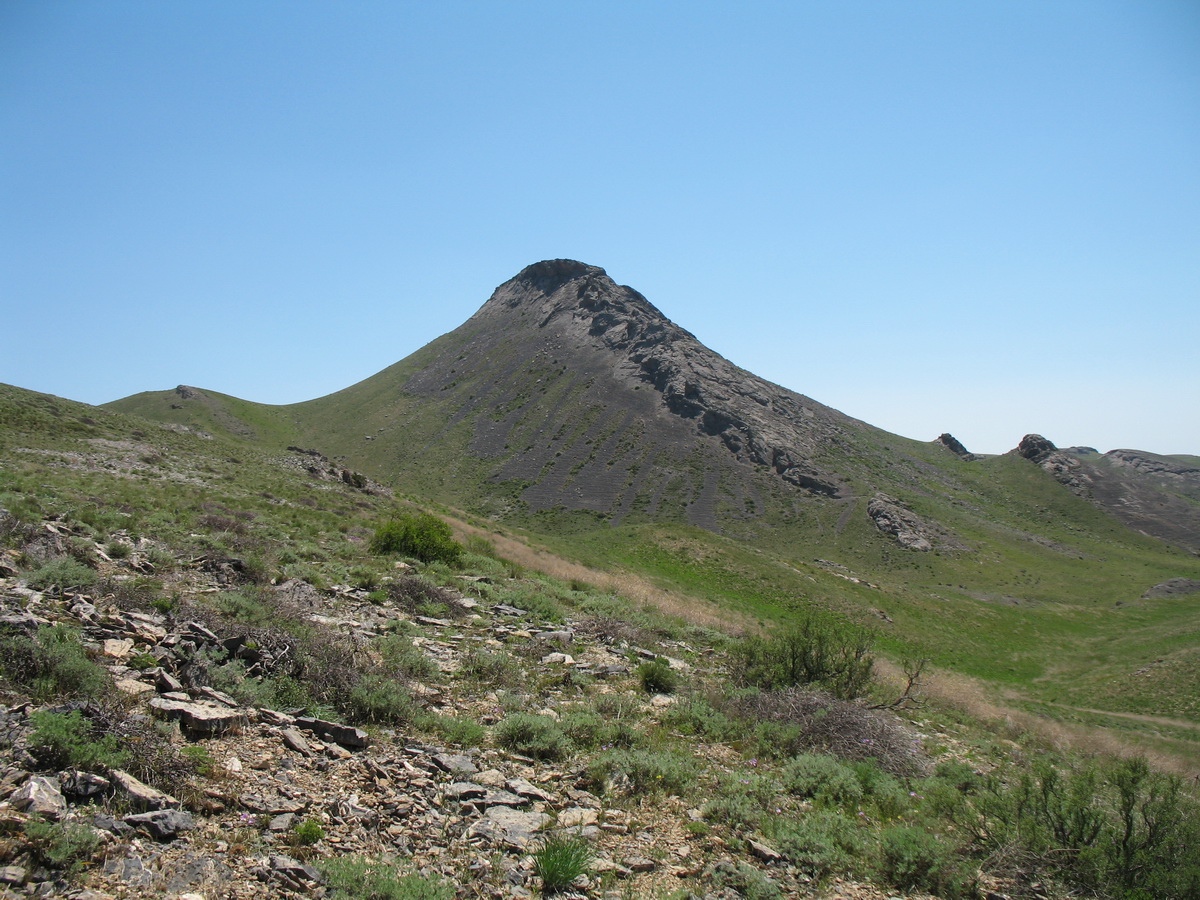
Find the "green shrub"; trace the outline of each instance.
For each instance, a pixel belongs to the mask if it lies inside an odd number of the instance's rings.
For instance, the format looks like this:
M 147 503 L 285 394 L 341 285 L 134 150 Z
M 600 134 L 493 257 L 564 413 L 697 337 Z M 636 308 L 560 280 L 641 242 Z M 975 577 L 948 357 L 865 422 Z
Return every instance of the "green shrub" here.
M 936 836 L 923 829 L 910 826 L 893 826 L 881 832 L 881 873 L 888 882 L 902 889 L 928 891 L 947 898 L 963 896 L 966 889 L 963 878 L 951 854 Z
M 744 640 L 734 647 L 735 669 L 743 683 L 768 690 L 804 685 L 815 685 L 842 699 L 852 699 L 862 694 L 870 684 L 873 670 L 870 633 L 864 628 L 843 623 L 826 615 L 811 612 L 803 615 L 784 632 L 768 639 L 753 637 Z
M 392 675 L 421 680 L 432 679 L 438 672 L 438 668 L 433 659 L 413 643 L 411 639 L 399 634 L 391 633 L 380 636 L 374 643 L 374 647 L 380 654 L 385 671 Z
M 52 823 L 30 818 L 24 825 L 24 833 L 32 856 L 42 864 L 70 875 L 77 873 L 94 855 L 99 847 L 100 837 L 96 831 L 86 826 L 73 823 Z
M 810 878 L 822 880 L 835 875 L 864 874 L 869 853 L 869 834 L 854 820 L 835 810 L 816 809 L 808 812 L 800 819 L 780 825 L 772 835 L 773 844 L 789 861 Z
M 663 716 L 664 725 L 674 731 L 716 742 L 730 742 L 744 737 L 749 727 L 743 722 L 733 718 L 716 708 L 706 698 L 695 696 L 683 698 L 677 703 L 666 710 Z
M 482 745 L 486 737 L 486 729 L 476 721 L 465 718 L 449 716 L 437 716 L 432 718 L 430 724 L 447 742 L 466 747 L 477 747 Z
M 784 787 L 788 792 L 803 798 L 811 799 L 820 806 L 850 807 L 858 803 L 863 797 L 863 788 L 854 771 L 835 757 L 822 754 L 801 754 L 786 764 L 781 773 L 781 779 Z
M 593 709 L 575 708 L 563 713 L 559 724 L 575 746 L 585 749 L 624 747 L 632 747 L 641 743 L 643 736 L 630 719 L 614 718 L 603 716 Z
M 216 595 L 212 601 L 214 607 L 223 615 L 245 624 L 253 626 L 268 626 L 276 623 L 279 618 L 279 611 L 259 593 L 250 594 L 245 591 L 225 591 Z
M 293 841 L 298 847 L 310 847 L 320 842 L 325 836 L 324 830 L 320 823 L 311 819 L 307 819 L 295 826 L 292 833 Z
M 742 775 L 728 776 L 723 778 L 714 798 L 703 807 L 703 814 L 706 819 L 753 830 L 761 829 L 765 819 L 777 806 L 780 790 L 780 784 L 773 778 L 751 772 Z
M 98 575 L 94 570 L 70 557 L 60 557 L 49 561 L 30 574 L 27 580 L 30 588 L 45 591 L 55 588 L 61 591 L 81 591 L 93 586 L 98 580 Z
M 497 725 L 495 731 L 497 742 L 502 746 L 517 753 L 538 759 L 555 760 L 565 757 L 570 749 L 569 740 L 557 722 L 545 716 L 523 713 L 515 713 L 508 716 Z
M 459 565 L 463 547 L 453 539 L 452 531 L 446 523 L 427 513 L 403 514 L 378 526 L 370 543 L 371 552 L 379 555 L 399 554 L 411 557 L 426 563 L 440 561 L 452 566 Z
M 341 900 L 453 900 L 454 887 L 439 879 L 432 879 L 414 874 L 403 874 L 395 865 L 377 858 L 361 855 L 335 857 L 320 863 L 319 867 L 334 898 Z
M 384 676 L 372 675 L 364 677 L 352 690 L 349 699 L 349 708 L 357 719 L 370 723 L 397 725 L 411 722 L 421 715 L 421 708 L 410 692 L 402 685 Z
M 180 748 L 179 753 L 195 771 L 197 775 L 204 777 L 211 777 L 216 770 L 216 762 L 208 748 L 201 744 L 192 744 Z
M 706 887 L 731 889 L 734 895 L 745 900 L 777 900 L 783 896 L 779 887 L 769 876 L 747 863 L 724 860 L 707 868 L 704 874 Z M 729 896 L 722 891 L 722 896 Z
M 0 675 L 11 684 L 42 700 L 63 697 L 91 697 L 104 692 L 112 682 L 108 673 L 89 659 L 77 633 L 63 624 L 41 627 L 31 639 L 21 634 L 0 635 Z
M 616 749 L 603 753 L 594 760 L 589 768 L 589 777 L 595 784 L 604 785 L 607 781 L 616 784 L 633 794 L 662 793 L 683 795 L 695 779 L 697 768 L 695 758 L 677 752 L 665 751 Z
M 110 558 L 116 560 L 128 558 L 132 552 L 132 546 L 124 541 L 116 540 L 111 540 L 106 544 L 105 551 Z
M 128 665 L 132 668 L 143 670 L 153 668 L 159 665 L 159 660 L 151 652 L 140 652 L 131 656 L 128 660 Z
M 504 650 L 474 649 L 467 653 L 462 661 L 460 671 L 464 676 L 490 686 L 499 688 L 506 687 L 513 687 L 520 683 L 522 676 L 519 664 Z
M 363 590 L 372 591 L 379 587 L 380 581 L 379 573 L 374 569 L 364 566 L 355 566 L 350 569 L 348 575 L 351 586 Z
M 76 710 L 65 714 L 49 711 L 41 711 L 30 714 L 32 729 L 29 739 L 30 746 L 39 762 L 48 769 L 78 768 L 91 771 L 121 768 L 127 755 L 119 749 L 116 736 L 109 734 L 97 735 L 91 722 Z
M 678 685 L 678 678 L 677 674 L 664 659 L 657 659 L 640 664 L 636 673 L 643 690 L 651 694 L 669 694 L 674 692 Z
M 557 834 L 548 837 L 542 841 L 533 853 L 534 873 L 542 879 L 543 893 L 549 895 L 568 890 L 579 876 L 586 874 L 594 853 L 587 839 L 581 836 Z

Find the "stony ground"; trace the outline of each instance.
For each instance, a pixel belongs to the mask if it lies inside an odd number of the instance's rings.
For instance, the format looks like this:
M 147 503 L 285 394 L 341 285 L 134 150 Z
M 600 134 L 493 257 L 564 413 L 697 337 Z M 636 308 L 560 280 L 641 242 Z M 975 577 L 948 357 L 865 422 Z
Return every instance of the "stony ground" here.
M 178 797 L 156 790 L 119 770 L 104 776 L 41 771 L 26 747 L 35 703 L 9 694 L 0 722 L 0 835 L 0 897 L 176 898 L 180 900 L 320 896 L 328 892 L 315 865 L 329 858 L 355 853 L 396 860 L 408 871 L 445 878 L 461 897 L 530 897 L 540 892 L 532 852 L 548 834 L 584 835 L 595 852 L 588 874 L 576 882 L 574 897 L 739 897 L 724 874 L 752 868 L 770 877 L 782 895 L 879 900 L 900 894 L 837 879 L 816 885 L 762 840 L 703 822 L 702 808 L 723 775 L 747 764 L 727 746 L 704 746 L 705 773 L 686 800 L 668 793 L 641 794 L 615 782 L 597 784 L 582 760 L 542 761 L 499 748 L 491 739 L 467 748 L 395 728 L 361 728 L 283 710 L 242 705 L 221 691 L 188 680 L 189 667 L 205 653 L 224 648 L 255 665 L 271 648 L 254 648 L 242 629 L 221 633 L 221 619 L 132 607 L 113 595 L 31 590 L 8 559 L 0 570 L 0 625 L 12 634 L 64 622 L 79 629 L 90 653 L 110 671 L 121 704 L 157 725 L 162 742 L 204 750 L 207 777 Z M 427 709 L 489 727 L 514 705 L 554 718 L 582 698 L 612 694 L 636 709 L 637 728 L 651 728 L 678 698 L 641 691 L 633 671 L 638 660 L 663 658 L 680 674 L 716 665 L 705 649 L 586 616 L 548 622 L 510 605 L 488 601 L 488 578 L 463 578 L 444 617 L 421 615 L 379 602 L 378 595 L 341 585 L 322 591 L 295 580 L 270 589 L 292 609 L 303 608 L 312 623 L 350 638 L 365 654 L 376 635 L 400 628 L 435 665 L 438 676 L 411 685 Z M 100 849 L 83 871 L 70 879 L 37 863 L 17 838 L 28 818 L 87 825 L 100 837 Z M 521 661 L 520 685 L 503 688 L 460 676 L 465 658 L 478 649 L 502 650 Z M 175 572 L 172 592 L 200 598 L 228 587 L 230 566 L 195 559 Z M 146 540 L 124 559 L 105 559 L 111 586 L 149 567 Z

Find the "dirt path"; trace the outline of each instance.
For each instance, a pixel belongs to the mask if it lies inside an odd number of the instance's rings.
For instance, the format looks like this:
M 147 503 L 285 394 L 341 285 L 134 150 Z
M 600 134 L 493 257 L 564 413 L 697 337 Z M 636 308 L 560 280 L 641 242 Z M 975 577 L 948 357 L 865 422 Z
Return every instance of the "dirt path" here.
M 1038 701 L 1050 706 L 1085 713 L 1119 718 L 1151 724 L 1194 730 L 1200 730 L 1200 723 L 1163 717 L 1072 706 L 1060 703 L 1047 701 Z

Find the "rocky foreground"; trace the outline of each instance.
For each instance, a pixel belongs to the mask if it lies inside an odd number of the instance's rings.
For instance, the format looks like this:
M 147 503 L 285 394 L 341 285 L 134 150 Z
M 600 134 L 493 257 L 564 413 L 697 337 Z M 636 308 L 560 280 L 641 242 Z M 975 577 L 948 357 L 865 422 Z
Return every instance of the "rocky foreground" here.
M 0 577 L 0 629 L 32 638 L 48 626 L 66 624 L 78 630 L 89 654 L 112 675 L 110 695 L 55 707 L 10 694 L 0 717 L 0 897 L 167 898 L 183 900 L 327 895 L 321 862 L 348 855 L 395 860 L 407 871 L 442 879 L 461 897 L 529 897 L 541 891 L 532 853 L 549 834 L 566 833 L 587 839 L 593 859 L 565 896 L 622 897 L 740 897 L 755 883 L 770 886 L 767 896 L 888 897 L 897 893 L 832 878 L 819 884 L 763 840 L 707 820 L 703 809 L 729 777 L 752 776 L 755 764 L 726 745 L 703 746 L 704 770 L 686 798 L 637 783 L 620 770 L 600 771 L 578 754 L 546 760 L 499 747 L 488 729 L 517 708 L 555 720 L 582 702 L 643 732 L 657 727 L 680 698 L 643 691 L 633 672 L 639 660 L 662 659 L 684 679 L 699 666 L 708 678 L 721 674 L 707 649 L 592 615 L 545 621 L 525 609 L 489 600 L 491 578 L 462 576 L 437 616 L 399 608 L 372 591 L 340 585 L 323 591 L 296 580 L 268 588 L 288 611 L 302 610 L 312 627 L 344 639 L 352 653 L 367 653 L 378 636 L 400 630 L 431 663 L 430 676 L 407 684 L 422 707 L 475 732 L 475 741 L 436 740 L 403 727 L 356 727 L 303 711 L 248 704 L 205 682 L 204 665 L 215 659 L 238 658 L 246 673 L 268 672 L 289 649 L 268 628 L 256 630 L 206 609 L 202 600 L 225 591 L 236 574 L 225 560 L 191 559 L 172 577 L 176 607 L 161 612 L 121 587 L 148 566 L 145 540 L 123 559 L 104 558 L 112 578 L 89 591 L 33 590 L 7 558 Z M 152 787 L 124 769 L 50 771 L 30 749 L 31 717 L 40 708 L 80 709 L 97 721 L 111 723 L 120 749 L 179 755 L 204 764 L 178 782 L 178 795 Z M 97 839 L 93 854 L 67 870 L 51 866 L 20 836 L 31 819 L 85 827 Z M 481 659 L 515 661 L 507 670 L 479 673 Z

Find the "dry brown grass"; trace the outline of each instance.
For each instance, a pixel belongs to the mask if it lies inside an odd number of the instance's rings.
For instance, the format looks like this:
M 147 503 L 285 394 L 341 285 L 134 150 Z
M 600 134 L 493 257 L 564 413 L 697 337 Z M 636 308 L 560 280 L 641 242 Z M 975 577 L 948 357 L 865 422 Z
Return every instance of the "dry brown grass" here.
M 575 581 L 586 582 L 603 591 L 612 591 L 628 599 L 656 609 L 666 615 L 678 618 L 692 624 L 728 631 L 743 631 L 751 628 L 749 621 L 712 603 L 665 590 L 638 576 L 628 572 L 612 573 L 597 570 L 563 558 L 546 550 L 533 547 L 516 537 L 482 529 L 457 519 L 449 518 L 457 537 L 478 536 L 491 542 L 500 557 L 523 567 L 566 582 Z
M 1059 750 L 1071 750 L 1088 754 L 1102 754 L 1125 758 L 1144 757 L 1157 770 L 1190 778 L 1200 778 L 1200 761 L 1195 746 L 1179 741 L 1172 742 L 1182 745 L 1176 750 L 1168 749 L 1164 738 L 1156 748 L 1149 748 L 1132 740 L 1120 732 L 1102 727 L 1069 723 L 1016 709 L 1009 705 L 985 684 L 962 674 L 939 671 L 930 673 L 922 680 L 922 694 L 934 701 L 960 710 L 971 717 L 990 726 L 998 733 L 1014 739 L 1030 734 L 1049 746 Z M 899 667 L 887 660 L 877 660 L 877 672 L 889 680 L 902 685 L 903 677 Z

